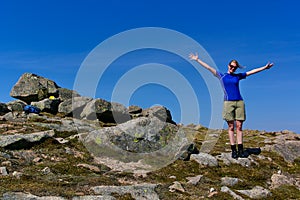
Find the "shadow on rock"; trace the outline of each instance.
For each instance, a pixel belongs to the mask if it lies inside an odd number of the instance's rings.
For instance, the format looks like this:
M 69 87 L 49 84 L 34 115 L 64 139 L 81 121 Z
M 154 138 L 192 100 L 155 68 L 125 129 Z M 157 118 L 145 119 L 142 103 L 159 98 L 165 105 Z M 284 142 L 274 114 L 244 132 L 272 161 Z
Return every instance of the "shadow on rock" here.
M 256 155 L 259 155 L 261 153 L 261 149 L 259 148 L 246 148 L 244 151 L 248 158 L 249 155 L 254 155 L 252 154 Z

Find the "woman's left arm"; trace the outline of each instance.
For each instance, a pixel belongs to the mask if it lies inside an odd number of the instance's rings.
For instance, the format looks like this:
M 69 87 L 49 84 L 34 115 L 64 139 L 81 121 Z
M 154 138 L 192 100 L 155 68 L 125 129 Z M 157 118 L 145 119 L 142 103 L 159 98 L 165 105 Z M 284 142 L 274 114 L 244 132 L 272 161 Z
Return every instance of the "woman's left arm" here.
M 268 62 L 265 66 L 251 70 L 247 72 L 246 73 L 247 76 L 249 76 L 256 73 L 260 72 L 264 70 L 269 69 L 275 64 L 271 63 Z

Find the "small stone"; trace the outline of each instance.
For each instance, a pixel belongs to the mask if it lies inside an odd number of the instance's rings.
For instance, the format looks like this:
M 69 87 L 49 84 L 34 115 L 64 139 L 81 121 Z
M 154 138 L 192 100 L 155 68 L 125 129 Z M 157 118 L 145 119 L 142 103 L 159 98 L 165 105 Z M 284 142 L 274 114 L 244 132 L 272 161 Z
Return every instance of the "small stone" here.
M 1 165 L 11 167 L 9 166 L 13 166 L 12 165 L 11 161 L 5 161 L 1 163 Z
M 147 172 L 137 172 L 133 174 L 134 177 L 139 178 L 146 178 L 147 176 Z
M 172 179 L 176 179 L 176 176 L 171 176 L 168 178 Z
M 216 191 L 213 192 L 211 192 L 208 196 L 208 198 L 210 198 L 219 193 Z
M 238 195 L 226 186 L 222 186 L 221 188 L 221 192 L 227 193 L 233 197 L 233 199 L 240 200 L 245 200 L 240 196 Z
M 51 173 L 51 171 L 49 167 L 45 167 L 42 171 L 43 174 L 46 175 L 50 173 Z
M 8 171 L 7 171 L 6 167 L 0 167 L 0 175 L 7 176 L 8 175 Z
M 64 144 L 69 142 L 70 141 L 63 138 L 55 138 L 55 140 L 57 140 L 60 144 Z
M 18 179 L 20 179 L 20 178 L 23 174 L 23 173 L 15 171 L 11 174 Z
M 224 177 L 222 178 L 221 179 L 221 184 L 225 186 L 233 186 L 237 184 L 239 180 L 238 178 Z
M 172 192 L 178 191 L 182 192 L 186 192 L 185 191 L 180 182 L 176 181 L 172 183 L 174 184 L 170 186 L 169 187 L 169 191 Z
M 44 159 L 48 159 L 48 156 L 44 154 L 41 154 L 42 158 Z
M 38 163 L 42 161 L 43 160 L 39 157 L 37 157 L 33 159 L 34 164 L 35 163 Z
M 195 177 L 189 177 L 185 178 L 189 181 L 187 182 L 188 184 L 197 185 L 203 176 L 204 175 L 199 175 Z
M 76 192 L 75 195 L 78 196 L 83 196 L 86 195 L 82 192 Z
M 267 156 L 268 161 L 272 162 L 274 160 L 272 158 L 268 157 Z
M 78 164 L 77 167 L 82 167 L 94 172 L 101 172 L 101 169 L 100 171 L 99 167 L 87 164 Z

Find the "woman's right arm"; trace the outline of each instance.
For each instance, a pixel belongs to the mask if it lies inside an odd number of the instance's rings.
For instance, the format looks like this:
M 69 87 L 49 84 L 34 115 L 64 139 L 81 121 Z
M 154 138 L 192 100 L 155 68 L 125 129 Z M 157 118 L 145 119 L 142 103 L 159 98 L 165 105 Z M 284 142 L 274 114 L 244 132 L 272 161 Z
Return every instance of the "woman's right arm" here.
M 202 66 L 208 70 L 214 75 L 216 76 L 216 70 L 206 63 L 199 59 L 197 52 L 196 54 L 191 53 L 189 56 L 189 57 L 191 60 L 195 60 L 197 62 Z

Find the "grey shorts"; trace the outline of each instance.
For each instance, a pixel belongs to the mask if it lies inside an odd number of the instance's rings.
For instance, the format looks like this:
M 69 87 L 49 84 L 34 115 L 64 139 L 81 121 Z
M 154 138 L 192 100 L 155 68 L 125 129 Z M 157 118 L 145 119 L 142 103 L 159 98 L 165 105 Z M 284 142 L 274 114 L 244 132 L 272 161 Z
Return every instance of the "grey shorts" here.
M 245 106 L 244 101 L 240 100 L 241 101 L 224 101 L 223 110 L 223 119 L 227 121 L 235 121 L 233 120 L 245 121 L 246 117 L 245 110 Z

